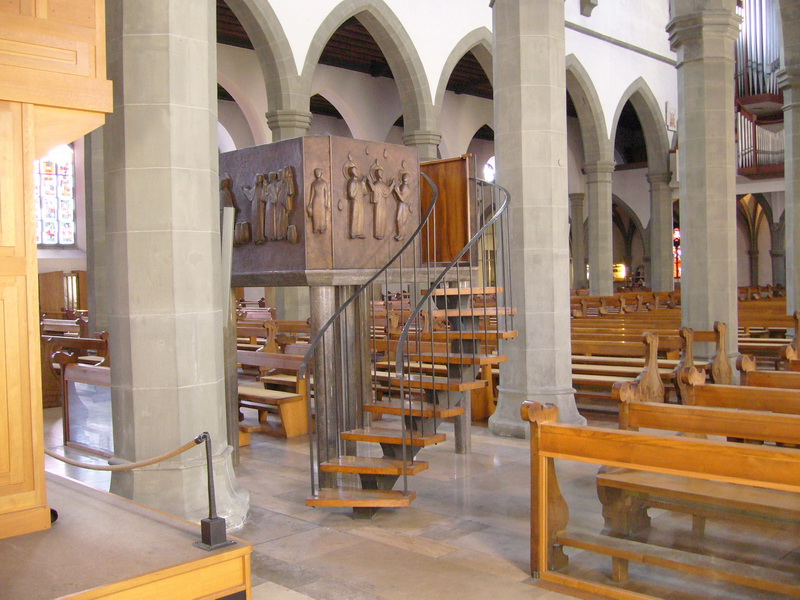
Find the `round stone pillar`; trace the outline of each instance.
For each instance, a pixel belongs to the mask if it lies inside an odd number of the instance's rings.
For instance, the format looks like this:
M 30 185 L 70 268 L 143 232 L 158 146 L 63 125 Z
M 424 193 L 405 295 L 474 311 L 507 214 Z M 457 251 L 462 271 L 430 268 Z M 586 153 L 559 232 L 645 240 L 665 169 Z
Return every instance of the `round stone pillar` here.
M 650 186 L 650 205 L 651 211 L 650 234 L 650 267 L 649 282 L 653 291 L 662 292 L 669 292 L 674 290 L 674 282 L 673 243 L 672 239 L 673 227 L 672 192 L 670 185 L 671 173 L 649 173 L 646 178 Z
M 583 289 L 588 287 L 585 250 L 584 193 L 569 193 L 570 221 L 572 244 L 572 287 L 579 289 Z
M 800 309 L 800 211 L 797 205 L 800 194 L 800 65 L 793 65 L 779 71 L 778 81 L 783 93 L 784 101 L 783 112 L 784 110 L 785 178 L 786 193 L 785 204 L 786 217 L 785 222 L 786 227 L 785 248 L 786 255 L 785 266 L 787 293 L 787 312 L 791 314 Z
M 590 296 L 610 296 L 614 294 L 613 279 L 613 244 L 612 221 L 612 176 L 615 164 L 611 161 L 598 161 L 583 166 L 586 178 L 588 210 L 589 282 Z

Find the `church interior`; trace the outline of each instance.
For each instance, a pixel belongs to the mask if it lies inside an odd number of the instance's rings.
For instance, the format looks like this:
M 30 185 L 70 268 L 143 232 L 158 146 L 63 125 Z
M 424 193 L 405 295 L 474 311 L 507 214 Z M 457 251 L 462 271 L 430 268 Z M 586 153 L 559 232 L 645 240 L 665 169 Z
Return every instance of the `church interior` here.
M 772 599 L 800 597 L 800 242 L 800 215 L 793 210 L 800 170 L 800 0 L 203 0 L 12 0 L 0 4 L 0 332 L 4 369 L 0 384 L 0 600 L 141 598 L 253 600 L 459 598 Z

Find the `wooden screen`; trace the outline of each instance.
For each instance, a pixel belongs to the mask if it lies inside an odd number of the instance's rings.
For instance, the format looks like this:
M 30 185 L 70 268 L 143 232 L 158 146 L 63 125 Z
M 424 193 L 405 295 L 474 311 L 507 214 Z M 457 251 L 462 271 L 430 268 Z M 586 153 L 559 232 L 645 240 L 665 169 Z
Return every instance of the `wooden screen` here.
M 6 0 L 0 4 L 0 186 L 0 374 L 0 538 L 49 528 L 50 515 L 46 500 L 44 474 L 37 271 L 33 201 L 33 162 L 53 147 L 71 141 L 101 125 L 112 106 L 111 83 L 105 79 L 105 21 L 103 0 Z
M 468 179 L 474 172 L 474 159 L 470 154 L 455 158 L 428 162 L 420 164 L 421 172 L 429 176 L 439 188 L 439 195 L 435 212 L 435 243 L 427 236 L 423 239 L 422 252 L 423 262 L 449 262 L 453 260 L 470 239 L 473 233 L 473 223 L 471 191 L 473 187 Z M 421 183 L 421 214 L 425 214 L 432 200 L 430 187 L 425 183 Z M 462 260 L 468 260 L 468 254 Z

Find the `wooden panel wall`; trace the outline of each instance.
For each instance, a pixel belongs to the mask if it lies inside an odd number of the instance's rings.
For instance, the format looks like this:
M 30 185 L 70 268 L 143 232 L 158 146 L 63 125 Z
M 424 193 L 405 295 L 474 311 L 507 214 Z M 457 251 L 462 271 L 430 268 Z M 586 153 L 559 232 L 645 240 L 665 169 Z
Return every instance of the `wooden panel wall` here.
M 452 261 L 471 238 L 472 233 L 471 218 L 470 177 L 473 171 L 472 164 L 474 160 L 470 154 L 459 157 L 423 163 L 420 166 L 421 172 L 429 176 L 439 188 L 439 195 L 435 212 L 435 226 L 436 243 L 432 243 L 427 238 L 423 239 L 422 248 L 423 261 L 448 262 Z M 422 183 L 420 195 L 422 217 L 426 212 L 432 200 L 431 188 L 426 183 Z M 466 255 L 463 260 L 469 260 Z
M 111 82 L 106 80 L 104 0 L 0 0 L 0 341 L 0 499 L 0 537 L 7 537 L 50 527 L 44 479 L 42 407 L 39 353 L 39 317 L 32 179 L 32 163 L 54 146 L 72 141 L 101 125 L 112 107 Z
M 0 101 L 0 204 L 3 208 L 0 218 L 0 333 L 3 343 L 0 353 L 5 370 L 4 377 L 0 377 L 0 441 L 8 441 L 0 444 L 0 538 L 49 527 L 49 510 L 46 505 L 42 443 L 42 422 L 40 381 L 36 255 L 30 167 L 33 160 L 32 106 Z

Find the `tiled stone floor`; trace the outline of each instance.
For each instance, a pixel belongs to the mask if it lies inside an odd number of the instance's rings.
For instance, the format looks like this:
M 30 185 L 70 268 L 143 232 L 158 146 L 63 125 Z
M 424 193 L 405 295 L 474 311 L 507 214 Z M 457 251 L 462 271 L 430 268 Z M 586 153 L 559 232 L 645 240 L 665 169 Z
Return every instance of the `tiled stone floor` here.
M 236 469 L 239 484 L 251 492 L 251 512 L 243 528 L 233 533 L 253 543 L 252 568 L 253 600 L 316 600 L 497 599 L 555 600 L 568 597 L 542 588 L 529 576 L 529 445 L 526 441 L 492 436 L 484 427 L 473 427 L 473 452 L 469 455 L 455 455 L 452 438 L 437 446 L 423 449 L 419 457 L 429 462 L 431 468 L 409 479 L 409 488 L 418 494 L 410 509 L 383 509 L 371 520 L 354 520 L 349 511 L 308 508 L 304 502 L 308 492 L 309 449 L 305 439 L 286 440 L 254 434 L 252 445 L 241 449 L 241 463 Z M 559 481 L 570 508 L 570 523 L 597 533 L 603 525 L 595 485 L 596 465 L 558 462 Z M 777 596 L 710 584 L 703 580 L 686 581 L 669 570 L 653 576 L 654 588 L 666 597 L 684 600 L 698 597 L 697 590 L 714 598 L 767 599 Z M 604 557 L 571 551 L 571 570 L 609 581 L 610 561 Z M 47 468 L 107 490 L 109 475 L 72 468 L 47 458 Z M 687 517 L 652 511 L 650 515 L 664 525 L 665 535 L 680 539 L 690 528 Z M 62 447 L 59 410 L 46 410 L 45 438 L 47 447 Z M 790 533 L 781 552 L 797 563 L 796 536 Z M 736 533 L 743 542 L 753 535 L 736 527 Z M 631 574 L 639 568 L 632 563 Z M 731 528 L 722 526 L 722 534 Z

